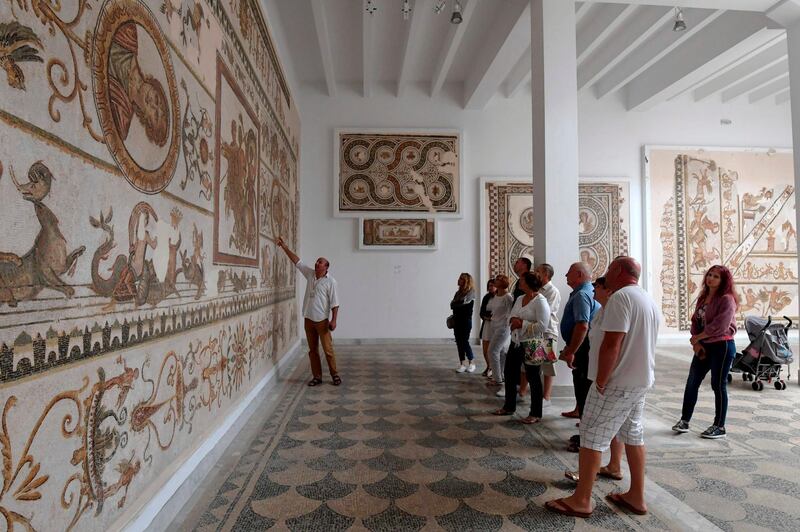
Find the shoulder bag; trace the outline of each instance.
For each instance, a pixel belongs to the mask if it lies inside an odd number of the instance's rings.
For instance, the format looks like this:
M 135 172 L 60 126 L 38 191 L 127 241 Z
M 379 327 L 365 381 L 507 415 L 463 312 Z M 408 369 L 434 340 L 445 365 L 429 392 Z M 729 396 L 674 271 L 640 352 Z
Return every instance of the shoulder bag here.
M 522 346 L 524 351 L 524 362 L 526 365 L 537 366 L 547 363 L 554 362 L 556 359 L 555 354 L 552 349 L 548 349 L 549 343 L 542 335 L 522 342 Z

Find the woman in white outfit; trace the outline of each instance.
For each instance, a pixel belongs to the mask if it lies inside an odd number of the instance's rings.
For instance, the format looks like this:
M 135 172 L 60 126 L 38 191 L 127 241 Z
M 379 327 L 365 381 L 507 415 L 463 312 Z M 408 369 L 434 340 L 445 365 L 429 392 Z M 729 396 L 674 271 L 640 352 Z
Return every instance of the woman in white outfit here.
M 506 275 L 498 275 L 495 280 L 496 294 L 487 304 L 487 310 L 491 313 L 491 317 L 487 324 L 489 331 L 489 355 L 493 376 L 488 385 L 499 385 L 503 383 L 503 370 L 506 356 L 511 340 L 511 332 L 509 324 L 509 316 L 514 303 L 513 296 L 508 292 L 509 280 Z
M 507 356 L 504 370 L 506 394 L 504 407 L 491 413 L 498 415 L 510 415 L 515 412 L 517 399 L 516 388 L 524 358 L 524 348 L 522 343 L 536 337 L 543 338 L 550 322 L 550 309 L 546 298 L 538 293 L 543 284 L 540 276 L 527 271 L 520 278 L 519 287 L 524 291 L 525 295 L 517 299 L 510 313 L 511 344 Z M 531 406 L 529 416 L 519 420 L 523 423 L 530 424 L 540 422 L 542 415 L 543 389 L 540 374 L 540 366 L 525 365 L 531 392 Z

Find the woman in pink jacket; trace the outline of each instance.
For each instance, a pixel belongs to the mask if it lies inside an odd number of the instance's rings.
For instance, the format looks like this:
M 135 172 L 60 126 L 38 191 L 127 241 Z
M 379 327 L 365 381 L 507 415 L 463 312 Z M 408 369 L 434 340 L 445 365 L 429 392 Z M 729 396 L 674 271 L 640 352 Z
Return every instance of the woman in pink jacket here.
M 691 343 L 695 352 L 690 368 L 685 390 L 681 418 L 672 428 L 675 432 L 684 433 L 689 431 L 689 424 L 697 401 L 699 388 L 707 373 L 711 373 L 711 384 L 715 397 L 715 416 L 713 425 L 700 434 L 702 438 L 714 439 L 726 437 L 725 421 L 728 403 L 727 388 L 727 377 L 736 352 L 733 338 L 737 330 L 735 317 L 738 307 L 738 298 L 731 272 L 723 265 L 714 265 L 706 272 L 703 285 L 691 323 Z

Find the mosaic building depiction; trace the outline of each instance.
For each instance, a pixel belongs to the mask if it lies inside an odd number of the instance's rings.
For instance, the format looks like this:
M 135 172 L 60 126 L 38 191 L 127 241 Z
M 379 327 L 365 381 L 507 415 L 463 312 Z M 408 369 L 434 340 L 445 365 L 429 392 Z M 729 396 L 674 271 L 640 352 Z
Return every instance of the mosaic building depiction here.
M 653 248 L 653 292 L 662 309 L 666 326 L 673 330 L 688 330 L 705 271 L 713 264 L 724 264 L 733 273 L 740 299 L 739 316 L 788 316 L 797 322 L 798 311 L 796 223 L 792 153 L 761 150 L 735 150 L 650 148 L 648 155 L 651 184 L 651 220 Z
M 336 209 L 339 214 L 365 212 L 460 214 L 460 138 L 458 134 L 414 134 L 336 131 L 336 143 L 337 192 L 338 200 Z
M 482 271 L 490 278 L 502 274 L 514 279 L 513 264 L 520 257 L 534 258 L 533 245 L 533 186 L 531 180 L 485 180 L 483 191 L 484 226 L 482 230 L 483 254 L 485 261 Z M 578 186 L 579 216 L 579 245 L 580 259 L 590 265 L 595 278 L 603 274 L 614 257 L 628 253 L 629 215 L 628 184 L 624 182 L 607 182 L 581 181 Z
M 77 0 L 66 2 L 7 0 L 0 2 L 0 51 L 5 75 L 0 76 L 0 227 L 0 472 L 0 521 L 7 530 L 64 530 L 107 529 L 136 513 L 165 479 L 170 465 L 191 453 L 230 411 L 297 343 L 295 271 L 283 253 L 275 253 L 274 240 L 280 235 L 297 250 L 299 117 L 258 0 Z

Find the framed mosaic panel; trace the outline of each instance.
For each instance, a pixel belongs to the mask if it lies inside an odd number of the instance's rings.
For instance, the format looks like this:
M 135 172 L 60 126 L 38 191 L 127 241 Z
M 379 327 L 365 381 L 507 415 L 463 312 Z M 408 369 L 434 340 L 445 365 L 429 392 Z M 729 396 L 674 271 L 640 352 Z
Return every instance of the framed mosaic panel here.
M 481 266 L 482 281 L 503 273 L 514 280 L 513 264 L 519 256 L 534 260 L 533 223 L 533 189 L 532 178 L 482 178 L 480 183 L 481 189 Z M 615 256 L 628 253 L 629 216 L 629 183 L 621 178 L 581 178 L 578 185 L 579 203 L 579 236 L 580 258 L 591 266 L 595 278 L 603 274 Z
M 436 228 L 436 219 L 391 219 L 387 218 L 373 219 L 367 219 L 361 218 L 359 222 L 359 249 L 366 250 L 433 250 L 437 249 Z
M 713 264 L 724 264 L 733 273 L 740 300 L 739 319 L 749 316 L 788 316 L 797 322 L 798 308 L 797 246 L 793 161 L 791 151 L 742 148 L 712 148 L 647 146 L 644 150 L 646 193 L 650 203 L 647 224 L 649 266 L 648 287 L 661 308 L 666 331 L 687 331 L 705 273 Z
M 334 134 L 334 166 L 335 170 L 334 203 L 334 215 L 338 217 L 359 217 L 367 213 L 375 214 L 379 213 L 401 215 L 406 218 L 443 217 L 456 218 L 461 217 L 461 177 L 462 173 L 461 132 L 453 130 L 363 130 L 337 129 Z
M 222 58 L 217 59 L 217 73 L 216 158 L 214 250 L 214 263 L 257 267 L 259 254 L 258 244 L 259 236 L 259 170 L 260 166 L 259 145 L 260 128 L 256 116 Z

